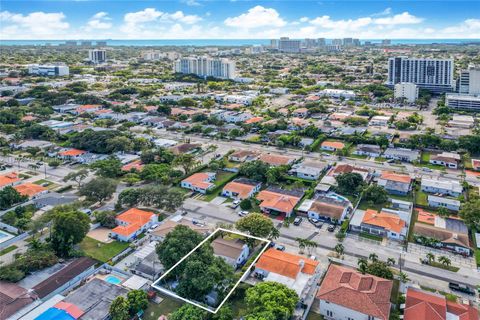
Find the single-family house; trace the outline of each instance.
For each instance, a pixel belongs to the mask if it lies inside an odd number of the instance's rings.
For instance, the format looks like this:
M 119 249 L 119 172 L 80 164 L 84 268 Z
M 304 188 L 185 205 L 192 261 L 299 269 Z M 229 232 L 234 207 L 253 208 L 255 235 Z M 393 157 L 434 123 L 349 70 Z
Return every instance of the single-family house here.
M 34 199 L 43 194 L 45 194 L 49 192 L 49 190 L 41 185 L 32 183 L 25 183 L 14 186 L 14 189 L 22 195 L 26 196 L 30 199 Z
M 138 172 L 142 171 L 144 164 L 143 164 L 141 159 L 136 159 L 138 160 L 135 160 L 122 166 L 121 170 L 127 172 L 135 171 Z
M 420 152 L 421 151 L 404 148 L 387 148 L 382 156 L 388 159 L 396 160 L 406 162 L 411 162 L 418 161 L 420 158 Z
M 383 171 L 377 181 L 378 185 L 383 187 L 388 193 L 396 195 L 407 195 L 411 190 L 412 182 L 412 178 L 408 175 L 387 171 Z
M 294 117 L 303 118 L 307 117 L 309 112 L 307 108 L 297 108 L 292 112 L 292 116 Z
M 408 287 L 406 293 L 402 319 L 407 320 L 432 319 L 433 320 L 478 320 L 479 318 L 477 309 L 468 303 L 451 301 L 447 299 L 445 295 L 422 290 L 418 288 Z
M 61 159 L 67 161 L 76 161 L 82 156 L 88 153 L 87 151 L 71 148 L 69 149 L 65 149 L 57 153 L 57 156 Z
M 262 154 L 259 158 L 259 160 L 272 166 L 290 165 L 291 164 L 295 161 L 295 158 L 290 157 L 276 154 L 272 154 L 268 153 L 269 154 Z
M 211 172 L 199 172 L 192 175 L 181 181 L 181 187 L 197 192 L 204 194 L 215 187 L 215 184 L 211 182 L 214 181 L 216 177 L 216 174 Z
M 390 297 L 393 285 L 393 281 L 367 274 L 363 274 L 355 269 L 334 264 L 330 264 L 329 268 L 317 293 L 316 298 L 319 303 L 320 314 L 327 320 L 353 319 L 358 320 L 388 320 L 390 315 L 391 306 Z
M 345 144 L 341 142 L 337 141 L 323 141 L 321 145 L 321 150 L 331 151 L 335 151 L 343 149 L 345 146 Z
M 461 157 L 459 154 L 450 152 L 444 152 L 439 154 L 433 155 L 430 156 L 429 163 L 436 165 L 440 165 L 449 168 L 453 169 L 457 169 L 459 164 L 461 161 Z
M 422 176 L 421 185 L 421 190 L 427 193 L 449 195 L 447 196 L 457 197 L 461 195 L 463 191 L 462 185 L 458 181 L 454 180 L 444 180 L 430 179 Z
M 21 181 L 21 180 L 16 172 L 9 172 L 9 173 L 2 175 L 0 175 L 0 189 L 1 189 L 8 186 L 14 186 L 22 182 Z
M 194 224 L 191 220 L 188 220 L 180 216 L 176 216 L 171 219 L 162 221 L 157 227 L 150 232 L 150 239 L 154 241 L 158 241 L 162 242 L 169 233 L 176 227 L 180 225 L 187 227 L 205 236 L 209 234 L 210 230 L 208 226 L 198 224 Z
M 359 144 L 353 152 L 353 154 L 357 155 L 373 157 L 379 157 L 382 151 L 381 150 L 380 146 L 376 145 L 368 144 Z
M 370 126 L 387 126 L 389 121 L 390 121 L 391 116 L 386 116 L 378 115 L 372 117 L 369 123 Z
M 305 297 L 310 290 L 312 283 L 311 279 L 315 277 L 315 275 L 319 273 L 319 262 L 305 257 L 270 248 L 261 255 L 255 266 L 254 275 L 258 278 L 265 281 L 274 281 L 285 285 L 295 291 L 301 299 Z
M 117 224 L 117 227 L 113 228 L 110 233 L 110 236 L 124 242 L 129 242 L 133 240 L 140 234 L 145 231 L 158 222 L 157 215 L 152 212 L 138 209 L 132 208 L 116 216 L 115 220 Z
M 261 183 L 250 179 L 243 178 L 239 178 L 230 182 L 225 185 L 222 191 L 223 196 L 235 199 L 239 199 L 241 200 L 250 198 L 261 189 Z
M 408 233 L 408 225 L 406 221 L 402 219 L 400 215 L 396 214 L 393 210 L 382 209 L 379 213 L 377 210 L 369 209 L 365 210 L 357 210 L 352 218 L 353 224 L 351 222 L 350 226 L 351 230 L 357 232 L 367 233 L 378 236 L 400 241 L 405 240 Z
M 230 265 L 235 268 L 241 267 L 247 260 L 250 253 L 249 247 L 243 240 L 239 239 L 226 239 L 219 237 L 211 242 L 211 246 L 213 250 L 214 255 L 222 258 Z
M 329 167 L 327 163 L 322 162 L 318 161 L 304 161 L 293 165 L 289 173 L 295 175 L 299 178 L 310 180 L 317 180 L 325 170 Z
M 245 124 L 254 124 L 263 122 L 264 118 L 259 116 L 257 117 L 253 117 L 244 121 Z
M 229 160 L 235 162 L 243 162 L 256 160 L 258 158 L 259 154 L 258 152 L 250 150 L 238 150 L 229 155 Z
M 427 199 L 428 203 L 429 206 L 435 208 L 445 208 L 454 211 L 458 212 L 460 210 L 461 202 L 458 200 L 446 197 L 444 197 L 433 195 L 428 195 Z
M 176 155 L 182 154 L 185 153 L 192 153 L 202 148 L 200 144 L 187 143 L 183 143 L 183 144 L 176 145 L 170 148 L 170 151 Z
M 313 199 L 307 199 L 298 207 L 297 212 L 300 215 L 305 215 L 309 217 L 309 218 L 332 222 L 340 222 L 344 220 L 347 216 L 353 209 L 351 202 L 347 199 L 340 196 L 334 193 L 328 193 L 325 195 L 320 195 Z
M 261 211 L 266 213 L 279 215 L 281 218 L 286 217 L 290 217 L 293 210 L 303 196 L 304 192 L 297 190 L 285 190 L 273 187 L 270 187 L 266 189 L 261 191 L 255 198 L 261 201 L 260 206 Z

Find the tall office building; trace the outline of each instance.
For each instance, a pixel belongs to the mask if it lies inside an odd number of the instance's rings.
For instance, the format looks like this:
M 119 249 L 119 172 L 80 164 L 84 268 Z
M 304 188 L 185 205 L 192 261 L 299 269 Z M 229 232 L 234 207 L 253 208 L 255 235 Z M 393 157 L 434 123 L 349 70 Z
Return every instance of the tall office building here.
M 410 103 L 414 103 L 418 98 L 419 91 L 417 85 L 416 85 L 412 83 L 396 83 L 394 87 L 394 98 L 397 99 L 405 99 L 406 102 Z
M 342 39 L 333 39 L 331 44 L 334 46 L 339 46 L 343 45 L 343 43 Z
M 326 45 L 326 39 L 324 38 L 318 38 L 317 41 L 317 45 L 320 47 L 322 47 Z
M 290 39 L 287 37 L 281 37 L 278 43 L 278 47 L 279 51 L 289 53 L 296 53 L 300 52 L 301 41 L 300 40 L 296 40 Z
M 467 70 L 462 70 L 460 75 L 459 82 L 458 92 L 464 94 L 480 94 L 480 66 L 475 66 L 471 65 Z
M 94 62 L 92 63 L 98 64 L 106 62 L 106 50 L 98 49 L 93 49 L 88 51 L 88 57 L 89 61 Z
M 388 79 L 387 84 L 392 87 L 398 83 L 407 82 L 416 84 L 420 88 L 427 89 L 435 93 L 451 92 L 454 88 L 453 72 L 454 70 L 453 59 L 440 59 L 420 58 L 398 57 L 389 58 L 388 67 Z
M 205 77 L 211 76 L 212 77 L 224 79 L 234 79 L 236 76 L 236 69 L 235 62 L 228 59 L 219 59 L 207 57 L 187 57 L 177 60 L 174 64 L 174 72 L 188 74 L 194 74 L 198 76 Z
M 316 39 L 307 38 L 303 41 L 305 42 L 305 47 L 311 49 L 309 48 L 313 48 L 317 46 L 317 42 Z
M 69 67 L 63 64 L 46 64 L 42 65 L 36 64 L 31 64 L 29 65 L 28 66 L 28 73 L 43 76 L 68 76 L 69 74 Z
M 278 49 L 278 40 L 276 39 L 271 39 L 270 42 L 270 47 L 273 49 Z
M 344 38 L 343 41 L 343 45 L 346 46 L 353 46 L 353 38 Z

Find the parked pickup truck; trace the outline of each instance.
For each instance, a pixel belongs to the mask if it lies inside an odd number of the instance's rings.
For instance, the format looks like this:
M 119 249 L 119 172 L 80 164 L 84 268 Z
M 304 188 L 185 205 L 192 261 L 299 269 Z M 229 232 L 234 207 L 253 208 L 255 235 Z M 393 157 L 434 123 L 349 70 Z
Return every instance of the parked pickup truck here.
M 450 282 L 449 284 L 449 288 L 454 291 L 457 291 L 465 293 L 469 295 L 475 295 L 475 290 L 468 286 L 461 284 Z

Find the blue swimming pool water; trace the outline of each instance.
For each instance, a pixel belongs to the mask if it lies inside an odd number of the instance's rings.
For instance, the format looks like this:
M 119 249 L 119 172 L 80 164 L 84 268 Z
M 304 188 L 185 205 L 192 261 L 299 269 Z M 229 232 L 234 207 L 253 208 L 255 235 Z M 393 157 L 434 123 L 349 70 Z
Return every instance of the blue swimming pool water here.
M 106 277 L 105 280 L 106 281 L 110 283 L 115 284 L 117 285 L 121 283 L 122 281 L 121 279 L 115 276 L 111 275 L 110 275 Z

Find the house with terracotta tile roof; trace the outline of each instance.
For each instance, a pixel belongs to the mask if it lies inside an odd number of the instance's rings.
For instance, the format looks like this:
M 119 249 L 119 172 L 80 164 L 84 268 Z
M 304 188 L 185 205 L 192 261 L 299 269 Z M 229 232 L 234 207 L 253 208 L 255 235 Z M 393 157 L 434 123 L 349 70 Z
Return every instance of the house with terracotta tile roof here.
M 255 117 L 248 119 L 243 122 L 246 124 L 253 124 L 262 122 L 265 119 L 262 117 Z
M 72 114 L 78 115 L 86 112 L 88 113 L 92 113 L 97 111 L 101 109 L 102 106 L 100 105 L 82 105 L 71 111 Z
M 26 196 L 30 199 L 34 199 L 43 194 L 45 194 L 49 192 L 50 191 L 46 188 L 40 185 L 32 183 L 25 183 L 18 185 L 14 186 L 14 189 L 22 195 Z
M 152 212 L 138 209 L 132 208 L 116 216 L 115 220 L 118 226 L 111 230 L 110 235 L 111 237 L 125 242 L 129 242 L 135 239 L 138 235 L 147 230 L 159 221 L 157 215 Z
M 411 287 L 409 287 L 406 293 L 403 314 L 403 319 L 408 320 L 479 320 L 479 315 L 478 310 L 470 304 L 463 303 L 459 303 L 447 300 L 445 296 L 438 294 Z
M 331 151 L 335 151 L 343 149 L 345 146 L 345 144 L 341 142 L 337 141 L 323 141 L 321 145 L 321 150 Z
M 239 199 L 241 200 L 250 198 L 261 189 L 261 182 L 259 182 L 249 179 L 242 178 L 238 178 L 230 182 L 225 185 L 222 191 L 223 196 L 235 199 Z
M 214 181 L 216 177 L 216 174 L 212 172 L 199 172 L 192 175 L 181 181 L 181 187 L 197 192 L 204 194 L 215 187 L 215 184 L 211 182 Z
M 303 196 L 305 192 L 298 190 L 284 190 L 279 188 L 271 187 L 267 188 L 267 189 L 260 191 L 256 198 L 261 201 L 260 208 L 263 212 L 271 214 L 278 215 L 282 218 L 284 217 L 288 217 L 292 214 L 293 210 Z
M 398 195 L 407 195 L 411 191 L 412 183 L 412 179 L 409 175 L 403 174 L 399 174 L 394 172 L 388 171 L 383 171 L 377 181 L 378 185 L 383 187 L 388 193 Z
M 291 164 L 295 161 L 295 158 L 290 157 L 276 154 L 264 154 L 259 157 L 259 160 L 272 166 L 290 165 Z
M 87 154 L 88 152 L 86 151 L 73 148 L 68 148 L 70 149 L 65 149 L 57 153 L 57 156 L 63 160 L 71 161 L 76 160 L 82 156 L 83 155 Z
M 124 171 L 129 172 L 133 170 L 139 172 L 143 169 L 144 165 L 141 160 L 142 159 L 139 159 L 135 160 L 122 166 L 122 171 Z
M 22 181 L 21 180 L 16 172 L 9 172 L 9 173 L 2 175 L 0 175 L 0 189 L 1 189 L 8 186 L 14 186 L 20 183 Z
M 331 264 L 315 297 L 319 301 L 320 313 L 327 320 L 350 319 L 389 320 L 391 306 L 390 297 L 393 285 L 393 281 L 367 274 L 362 274 L 358 271 L 352 268 Z
M 229 160 L 235 162 L 243 162 L 256 160 L 259 157 L 259 153 L 255 151 L 249 150 L 238 150 L 229 155 Z
M 256 264 L 254 273 L 256 277 L 265 281 L 274 281 L 283 284 L 296 291 L 300 298 L 303 298 L 310 287 L 309 285 L 312 281 L 310 279 L 320 272 L 319 262 L 305 257 L 270 248 L 263 253 Z

